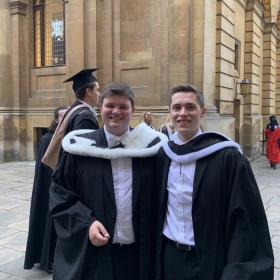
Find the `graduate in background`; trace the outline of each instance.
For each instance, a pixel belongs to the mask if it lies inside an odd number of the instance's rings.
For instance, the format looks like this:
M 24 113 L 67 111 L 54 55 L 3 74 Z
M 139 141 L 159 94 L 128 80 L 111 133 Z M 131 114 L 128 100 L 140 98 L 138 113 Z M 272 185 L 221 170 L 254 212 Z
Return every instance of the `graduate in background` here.
M 170 114 L 169 112 L 168 114 L 164 123 L 164 124 L 161 125 L 159 131 L 165 134 L 169 139 L 170 141 L 174 132 L 175 132 L 174 127 L 171 121 Z
M 76 100 L 70 107 L 65 116 L 66 117 L 72 109 L 80 105 L 85 105 L 72 113 L 70 118 L 67 123 L 65 131 L 65 135 L 71 131 L 75 130 L 84 129 L 98 129 L 99 127 L 96 118 L 96 114 L 93 109 L 98 105 L 100 96 L 99 89 L 99 84 L 97 78 L 91 73 L 98 70 L 100 68 L 94 68 L 90 69 L 86 69 L 82 70 L 76 74 L 63 82 L 73 82 L 72 88 L 75 94 Z
M 63 151 L 61 147 L 61 143 L 64 136 L 68 133 L 74 130 L 87 129 L 98 129 L 99 127 L 98 123 L 96 119 L 96 113 L 93 108 L 97 106 L 99 102 L 100 93 L 99 90 L 99 84 L 96 78 L 92 73 L 100 68 L 93 68 L 91 69 L 85 69 L 79 72 L 65 81 L 63 82 L 73 82 L 72 87 L 74 92 L 77 99 L 70 107 L 64 115 L 58 128 L 45 154 L 41 161 L 53 169 L 54 169 Z
M 274 169 L 276 169 L 276 164 L 280 164 L 280 129 L 275 115 L 272 115 L 269 117 L 270 123 L 267 124 L 265 133 L 267 141 L 266 142 L 266 156 L 270 162 L 270 166 Z
M 43 136 L 39 144 L 36 158 L 35 171 L 31 203 L 29 223 L 29 228 L 24 265 L 24 269 L 32 269 L 36 263 L 40 263 L 40 268 L 45 270 L 50 273 L 52 272 L 52 267 L 56 241 L 56 235 L 53 224 L 50 217 L 49 208 L 49 188 L 51 184 L 51 177 L 53 170 L 41 162 L 41 160 L 46 151 L 53 136 L 57 126 L 67 109 L 67 107 L 57 107 L 54 112 L 54 118 L 48 130 L 48 133 Z
M 155 128 L 152 123 L 152 115 L 150 111 L 144 111 L 141 116 L 141 119 L 139 123 L 143 123 L 143 122 L 145 123 L 151 128 L 155 130 Z

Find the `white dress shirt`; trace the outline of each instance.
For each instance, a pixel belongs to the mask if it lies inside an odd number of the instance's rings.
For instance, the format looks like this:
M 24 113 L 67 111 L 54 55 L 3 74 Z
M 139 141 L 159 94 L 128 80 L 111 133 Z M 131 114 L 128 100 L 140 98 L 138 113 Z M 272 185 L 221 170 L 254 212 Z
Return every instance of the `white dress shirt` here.
M 133 229 L 132 218 L 132 158 L 119 158 L 117 159 L 111 159 L 111 163 L 113 180 L 115 197 L 117 211 L 117 215 L 113 239 L 113 243 L 128 244 L 135 242 L 135 238 Z M 119 137 L 112 134 L 106 131 L 106 126 L 104 126 L 104 129 L 108 144 L 110 148 L 118 145 L 122 140 L 122 138 L 130 132 L 129 128 L 126 133 Z
M 168 195 L 168 199 L 166 217 L 164 224 L 163 230 L 163 234 L 170 239 L 177 242 L 188 245 L 195 245 L 193 228 L 192 213 L 192 203 L 193 185 L 195 169 L 196 165 L 196 161 L 191 162 L 187 163 L 177 163 L 171 160 L 168 176 L 167 185 Z M 173 139 L 175 144 L 182 145 L 188 142 L 199 135 L 203 133 L 200 129 L 196 135 L 187 141 L 183 142 L 178 138 L 177 131 L 173 135 Z

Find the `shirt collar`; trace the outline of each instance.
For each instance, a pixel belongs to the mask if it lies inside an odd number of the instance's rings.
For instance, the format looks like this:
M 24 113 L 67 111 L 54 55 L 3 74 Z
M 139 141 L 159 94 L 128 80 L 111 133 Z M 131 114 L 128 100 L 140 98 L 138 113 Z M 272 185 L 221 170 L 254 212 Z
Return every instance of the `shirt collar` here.
M 180 145 L 182 145 L 190 141 L 198 136 L 202 134 L 202 132 L 200 128 L 197 133 L 191 138 L 188 140 L 184 142 L 178 137 L 178 132 L 176 131 L 173 135 L 175 136 L 172 136 L 172 140 L 173 140 L 175 144 Z
M 86 106 L 88 106 L 91 110 L 92 112 L 93 110 L 93 108 L 87 103 L 81 100 L 79 100 L 80 102 Z
M 121 136 L 117 136 L 108 132 L 106 129 L 106 127 L 104 124 L 104 130 L 108 145 L 110 148 L 115 146 L 121 143 L 122 141 L 125 137 L 127 135 L 131 132 L 130 131 L 129 126 L 126 132 L 122 135 Z

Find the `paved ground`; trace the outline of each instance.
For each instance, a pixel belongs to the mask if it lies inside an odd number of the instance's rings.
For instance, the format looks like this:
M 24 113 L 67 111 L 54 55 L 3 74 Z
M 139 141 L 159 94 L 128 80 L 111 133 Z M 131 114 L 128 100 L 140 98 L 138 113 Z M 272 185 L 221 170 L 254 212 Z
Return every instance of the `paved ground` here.
M 34 168 L 34 162 L 22 162 L 20 163 L 14 163 L 0 164 L 0 280 L 20 280 L 25 279 L 44 280 L 48 280 L 52 279 L 51 275 L 45 272 L 40 270 L 36 267 L 29 271 L 22 269 L 27 236 L 30 201 L 33 180 Z M 257 160 L 251 163 L 261 192 L 266 211 L 270 229 L 275 257 L 275 280 L 280 280 L 280 166 L 275 170 L 271 169 L 266 159 L 262 156 Z

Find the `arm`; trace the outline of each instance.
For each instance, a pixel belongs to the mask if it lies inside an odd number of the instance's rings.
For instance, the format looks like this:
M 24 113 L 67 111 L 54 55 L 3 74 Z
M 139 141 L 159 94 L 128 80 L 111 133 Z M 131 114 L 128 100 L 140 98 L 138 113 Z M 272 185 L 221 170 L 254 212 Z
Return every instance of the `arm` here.
M 93 225 L 99 225 L 91 210 L 80 201 L 77 178 L 76 167 L 77 163 L 74 156 L 68 153 L 64 153 L 59 162 L 52 176 L 53 182 L 50 188 L 50 206 L 51 216 L 53 217 L 58 238 L 58 244 L 56 253 L 56 257 L 59 258 L 59 265 L 63 264 L 65 271 L 69 271 L 69 274 L 75 275 L 76 279 L 80 279 L 82 271 L 85 256 L 89 245 L 90 245 L 89 232 Z
M 262 280 L 260 279 L 273 280 L 273 266 L 274 262 L 272 248 L 267 221 L 259 190 L 249 163 L 246 158 L 240 154 L 234 155 L 230 154 L 226 159 L 224 164 L 227 165 L 226 170 L 231 170 L 225 183 L 230 186 L 228 196 L 228 200 L 229 204 L 226 227 L 226 235 L 227 263 L 223 271 L 221 280 L 239 279 Z

